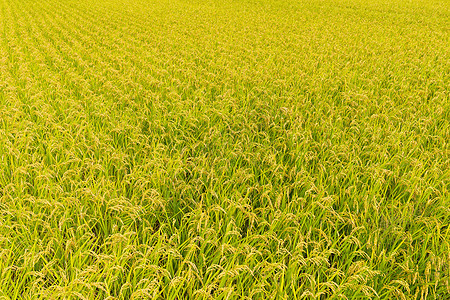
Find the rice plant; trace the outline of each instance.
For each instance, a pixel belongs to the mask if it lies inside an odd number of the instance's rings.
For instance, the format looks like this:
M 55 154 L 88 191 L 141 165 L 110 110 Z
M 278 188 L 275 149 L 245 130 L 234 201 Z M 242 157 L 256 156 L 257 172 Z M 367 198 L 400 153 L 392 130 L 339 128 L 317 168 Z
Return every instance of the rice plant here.
M 450 299 L 450 4 L 444 0 L 319 0 L 305 1 L 283 0 L 161 0 L 0 0 L 0 299 Z

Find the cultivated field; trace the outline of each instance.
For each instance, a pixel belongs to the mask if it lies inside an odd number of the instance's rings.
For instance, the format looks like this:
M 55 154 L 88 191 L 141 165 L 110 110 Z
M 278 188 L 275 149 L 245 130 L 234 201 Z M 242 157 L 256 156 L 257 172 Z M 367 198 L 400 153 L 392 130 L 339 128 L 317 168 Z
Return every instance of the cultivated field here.
M 160 0 L 0 0 L 0 299 L 422 299 L 450 299 L 450 2 L 446 0 Z

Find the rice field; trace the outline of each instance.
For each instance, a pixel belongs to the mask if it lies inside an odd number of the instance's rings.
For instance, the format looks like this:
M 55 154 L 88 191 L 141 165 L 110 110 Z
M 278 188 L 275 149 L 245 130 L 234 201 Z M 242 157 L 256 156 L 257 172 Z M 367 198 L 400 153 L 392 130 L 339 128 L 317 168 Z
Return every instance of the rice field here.
M 0 0 L 0 299 L 450 299 L 450 4 L 448 0 L 222 0 Z

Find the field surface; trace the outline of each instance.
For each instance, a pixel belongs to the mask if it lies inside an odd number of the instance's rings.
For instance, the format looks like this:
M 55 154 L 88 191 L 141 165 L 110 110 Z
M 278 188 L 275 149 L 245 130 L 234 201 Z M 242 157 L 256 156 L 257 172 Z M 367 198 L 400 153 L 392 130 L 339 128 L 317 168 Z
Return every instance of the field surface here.
M 311 0 L 233 0 L 215 1 L 187 0 L 0 0 L 0 299 L 450 299 L 450 2 L 446 0 Z

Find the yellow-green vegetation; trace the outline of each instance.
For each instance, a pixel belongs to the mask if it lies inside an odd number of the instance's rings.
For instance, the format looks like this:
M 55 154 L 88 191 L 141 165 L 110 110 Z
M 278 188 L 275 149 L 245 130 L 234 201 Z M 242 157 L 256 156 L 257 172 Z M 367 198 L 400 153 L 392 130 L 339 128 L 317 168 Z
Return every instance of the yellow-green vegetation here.
M 0 0 L 0 299 L 449 299 L 450 289 L 450 59 L 450 6 L 448 0 L 310 0 L 188 0 Z

